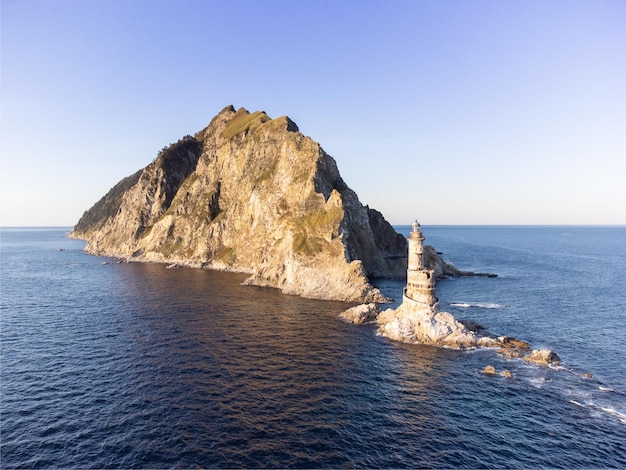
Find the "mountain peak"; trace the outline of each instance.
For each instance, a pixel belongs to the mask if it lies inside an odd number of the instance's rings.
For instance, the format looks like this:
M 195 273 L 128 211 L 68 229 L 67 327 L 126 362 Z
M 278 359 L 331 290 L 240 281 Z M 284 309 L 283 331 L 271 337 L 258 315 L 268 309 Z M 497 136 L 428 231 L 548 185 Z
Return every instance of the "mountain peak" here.
M 382 301 L 384 296 L 368 282 L 368 277 L 403 277 L 406 266 L 406 239 L 395 232 L 381 214 L 362 205 L 357 196 L 342 180 L 335 161 L 315 141 L 299 132 L 298 126 L 285 115 L 273 120 L 264 112 L 226 106 L 205 129 L 163 150 L 155 160 L 139 172 L 116 185 L 107 195 L 85 214 L 71 233 L 74 237 L 87 239 L 87 251 L 131 260 L 175 263 L 249 273 L 248 283 L 277 287 L 288 293 L 309 297 L 353 301 Z

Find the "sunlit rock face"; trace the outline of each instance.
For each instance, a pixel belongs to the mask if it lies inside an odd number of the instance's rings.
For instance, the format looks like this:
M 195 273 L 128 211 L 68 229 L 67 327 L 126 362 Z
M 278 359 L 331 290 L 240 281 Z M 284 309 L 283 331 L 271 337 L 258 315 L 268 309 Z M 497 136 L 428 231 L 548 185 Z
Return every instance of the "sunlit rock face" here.
M 283 292 L 307 297 L 348 301 L 384 301 L 382 294 L 368 282 L 370 277 L 403 277 L 406 269 L 407 242 L 389 224 L 380 213 L 361 204 L 356 194 L 342 180 L 335 161 L 314 141 L 301 133 L 295 123 L 285 116 L 273 120 L 263 112 L 250 112 L 230 106 L 220 112 L 205 129 L 163 149 L 155 160 L 142 170 L 121 181 L 81 218 L 70 236 L 87 240 L 86 251 L 95 254 L 119 257 L 134 261 L 155 261 L 250 273 L 247 283 L 280 288 Z
M 399 341 L 448 347 L 456 349 L 473 348 L 479 346 L 493 346 L 488 338 L 482 337 L 467 329 L 448 312 L 441 312 L 410 302 L 404 302 L 396 309 L 387 309 L 379 314 L 377 320 L 379 326 L 377 334 Z
M 560 357 L 553 350 L 533 350 L 526 356 L 524 358 L 526 361 L 544 365 L 559 365 L 561 361 Z
M 339 317 L 348 322 L 355 324 L 361 324 L 373 322 L 377 319 L 378 311 L 375 303 L 369 303 L 367 304 L 361 304 L 350 308 L 341 313 Z

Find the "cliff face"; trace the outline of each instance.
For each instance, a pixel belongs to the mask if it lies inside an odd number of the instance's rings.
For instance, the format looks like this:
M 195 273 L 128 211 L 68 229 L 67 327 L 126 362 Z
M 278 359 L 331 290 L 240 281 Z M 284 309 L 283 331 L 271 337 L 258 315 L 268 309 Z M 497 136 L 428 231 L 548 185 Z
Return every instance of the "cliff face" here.
M 405 275 L 407 246 L 406 239 L 392 228 L 380 213 L 361 204 L 357 196 L 342 180 L 335 161 L 312 139 L 303 135 L 288 117 L 270 119 L 265 113 L 227 107 L 218 114 L 205 129 L 170 146 L 142 171 L 123 180 L 81 218 L 70 236 L 87 239 L 87 252 L 144 261 L 171 262 L 250 273 L 247 283 L 276 287 L 286 292 L 308 297 L 349 301 L 382 301 L 381 293 L 369 284 L 368 277 L 401 277 Z

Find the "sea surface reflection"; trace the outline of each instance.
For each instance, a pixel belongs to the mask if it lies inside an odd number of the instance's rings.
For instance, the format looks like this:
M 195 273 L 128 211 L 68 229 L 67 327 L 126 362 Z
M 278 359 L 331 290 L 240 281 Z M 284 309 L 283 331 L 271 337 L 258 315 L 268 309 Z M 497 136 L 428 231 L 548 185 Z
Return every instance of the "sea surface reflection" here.
M 194 269 L 167 269 L 164 265 L 119 263 L 83 254 L 81 242 L 66 239 L 62 231 L 10 231 L 2 234 L 2 342 L 2 467 L 12 468 L 317 467 L 402 467 L 623 466 L 623 422 L 606 413 L 597 416 L 571 402 L 587 403 L 580 397 L 598 388 L 595 382 L 498 358 L 490 351 L 463 352 L 393 342 L 375 335 L 375 325 L 353 326 L 336 317 L 347 307 L 344 303 L 309 300 L 281 294 L 278 290 L 240 285 L 245 276 Z M 513 369 L 513 379 L 487 378 L 480 372 L 486 363 Z M 619 410 L 620 397 L 617 391 L 604 393 L 606 404 L 592 395 L 596 407 Z

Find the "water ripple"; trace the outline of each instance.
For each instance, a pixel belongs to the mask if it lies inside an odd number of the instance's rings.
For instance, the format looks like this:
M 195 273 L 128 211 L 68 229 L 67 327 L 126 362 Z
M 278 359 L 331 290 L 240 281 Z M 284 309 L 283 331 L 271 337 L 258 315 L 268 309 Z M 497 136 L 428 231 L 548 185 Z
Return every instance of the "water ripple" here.
M 617 388 L 610 381 L 581 379 L 579 374 L 537 367 L 497 357 L 491 350 L 470 353 L 394 343 L 375 335 L 373 326 L 358 328 L 336 319 L 344 304 L 306 300 L 283 295 L 273 290 L 240 286 L 242 276 L 142 264 L 100 264 L 100 260 L 83 254 L 76 242 L 60 238 L 36 251 L 5 255 L 2 264 L 2 408 L 1 451 L 3 468 L 181 468 L 199 467 L 310 468 L 365 467 L 369 468 L 444 467 L 474 468 L 583 467 L 625 467 L 624 425 L 617 414 L 623 395 L 598 388 Z M 513 371 L 514 378 L 487 377 L 480 372 L 486 361 Z M 23 270 L 38 261 L 39 271 Z

